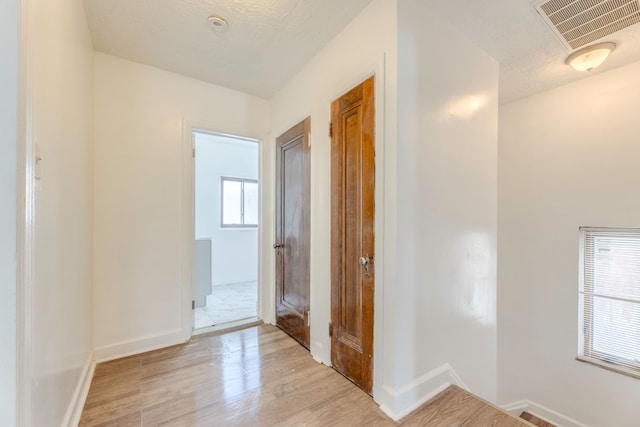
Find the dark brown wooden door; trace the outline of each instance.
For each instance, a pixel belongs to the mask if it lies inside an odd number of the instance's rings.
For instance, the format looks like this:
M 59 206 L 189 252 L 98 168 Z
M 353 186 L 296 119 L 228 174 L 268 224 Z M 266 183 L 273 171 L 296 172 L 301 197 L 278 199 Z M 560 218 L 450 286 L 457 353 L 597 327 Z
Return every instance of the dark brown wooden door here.
M 333 367 L 367 392 L 372 393 L 373 348 L 374 262 L 374 192 L 375 188 L 374 113 L 374 79 L 370 78 L 332 103 L 331 145 L 332 191 L 332 253 L 331 350 Z
M 310 119 L 306 119 L 277 138 L 276 177 L 276 242 L 273 247 L 276 252 L 276 325 L 308 349 L 310 340 L 309 317 L 310 271 L 310 150 L 309 145 Z

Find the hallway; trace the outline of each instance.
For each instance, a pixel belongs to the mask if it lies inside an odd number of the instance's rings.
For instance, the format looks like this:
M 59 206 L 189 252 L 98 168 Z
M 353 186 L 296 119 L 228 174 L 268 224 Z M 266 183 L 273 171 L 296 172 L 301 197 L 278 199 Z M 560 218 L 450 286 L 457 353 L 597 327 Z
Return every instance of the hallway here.
M 274 326 L 263 325 L 220 335 L 200 335 L 184 345 L 175 346 L 98 365 L 79 426 L 232 426 L 236 425 L 265 426 L 424 426 L 465 426 L 494 425 L 503 427 L 530 425 L 479 400 L 456 388 L 449 388 L 432 400 L 433 405 L 424 406 L 399 423 L 395 423 L 384 414 L 370 397 L 332 369 L 315 362 L 304 348 Z

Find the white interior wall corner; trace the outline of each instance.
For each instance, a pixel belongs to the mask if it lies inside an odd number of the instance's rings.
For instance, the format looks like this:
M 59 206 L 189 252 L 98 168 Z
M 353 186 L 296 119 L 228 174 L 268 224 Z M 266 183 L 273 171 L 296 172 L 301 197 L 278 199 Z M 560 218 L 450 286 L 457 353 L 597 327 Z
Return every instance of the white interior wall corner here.
M 485 399 L 495 402 L 497 351 L 496 334 L 497 176 L 498 64 L 484 52 L 416 0 L 399 0 L 398 80 L 398 142 L 398 168 L 397 268 L 395 310 L 396 325 L 393 348 L 401 349 L 394 362 L 396 390 L 447 362 L 452 364 L 471 389 Z M 436 66 L 426 52 L 441 51 L 441 59 Z M 474 348 L 474 357 L 468 357 L 469 348 Z
M 25 101 L 28 117 L 25 139 L 25 163 L 29 165 L 35 150 L 41 158 L 38 166 L 40 179 L 33 189 L 33 230 L 24 250 L 31 258 L 23 260 L 33 277 L 24 283 L 25 298 L 21 303 L 21 340 L 26 343 L 25 353 L 21 354 L 24 376 L 21 380 L 21 423 L 37 425 L 53 424 L 60 425 L 76 402 L 75 397 L 87 360 L 91 357 L 93 341 L 92 331 L 93 161 L 93 48 L 82 4 L 74 0 L 35 1 L 25 3 L 21 23 L 24 37 L 22 58 L 25 62 Z

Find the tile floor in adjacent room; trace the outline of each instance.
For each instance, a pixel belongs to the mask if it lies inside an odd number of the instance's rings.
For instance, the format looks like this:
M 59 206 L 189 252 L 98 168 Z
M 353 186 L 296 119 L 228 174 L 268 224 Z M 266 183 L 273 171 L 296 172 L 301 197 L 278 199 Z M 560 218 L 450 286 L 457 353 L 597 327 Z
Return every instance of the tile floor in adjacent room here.
M 232 322 L 257 316 L 257 281 L 225 285 L 218 285 L 213 287 L 211 295 L 207 296 L 207 307 L 195 308 L 195 320 L 194 329 L 198 329 L 222 324 Z

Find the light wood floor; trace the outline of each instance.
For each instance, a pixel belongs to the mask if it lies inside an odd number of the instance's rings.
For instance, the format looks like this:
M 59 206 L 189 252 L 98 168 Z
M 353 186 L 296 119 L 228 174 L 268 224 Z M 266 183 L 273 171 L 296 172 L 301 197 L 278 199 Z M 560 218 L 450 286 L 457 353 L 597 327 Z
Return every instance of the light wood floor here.
M 263 325 L 217 336 L 203 335 L 193 338 L 189 343 L 97 365 L 87 401 L 81 419 L 80 426 L 292 426 L 478 426 L 532 426 L 527 422 L 505 413 L 455 387 L 449 388 L 399 423 L 395 423 L 384 415 L 370 397 L 332 369 L 316 363 L 305 349 L 275 327 Z
M 528 421 L 538 427 L 556 427 L 555 425 L 541 419 L 527 412 L 523 412 L 520 416 L 522 418 Z

